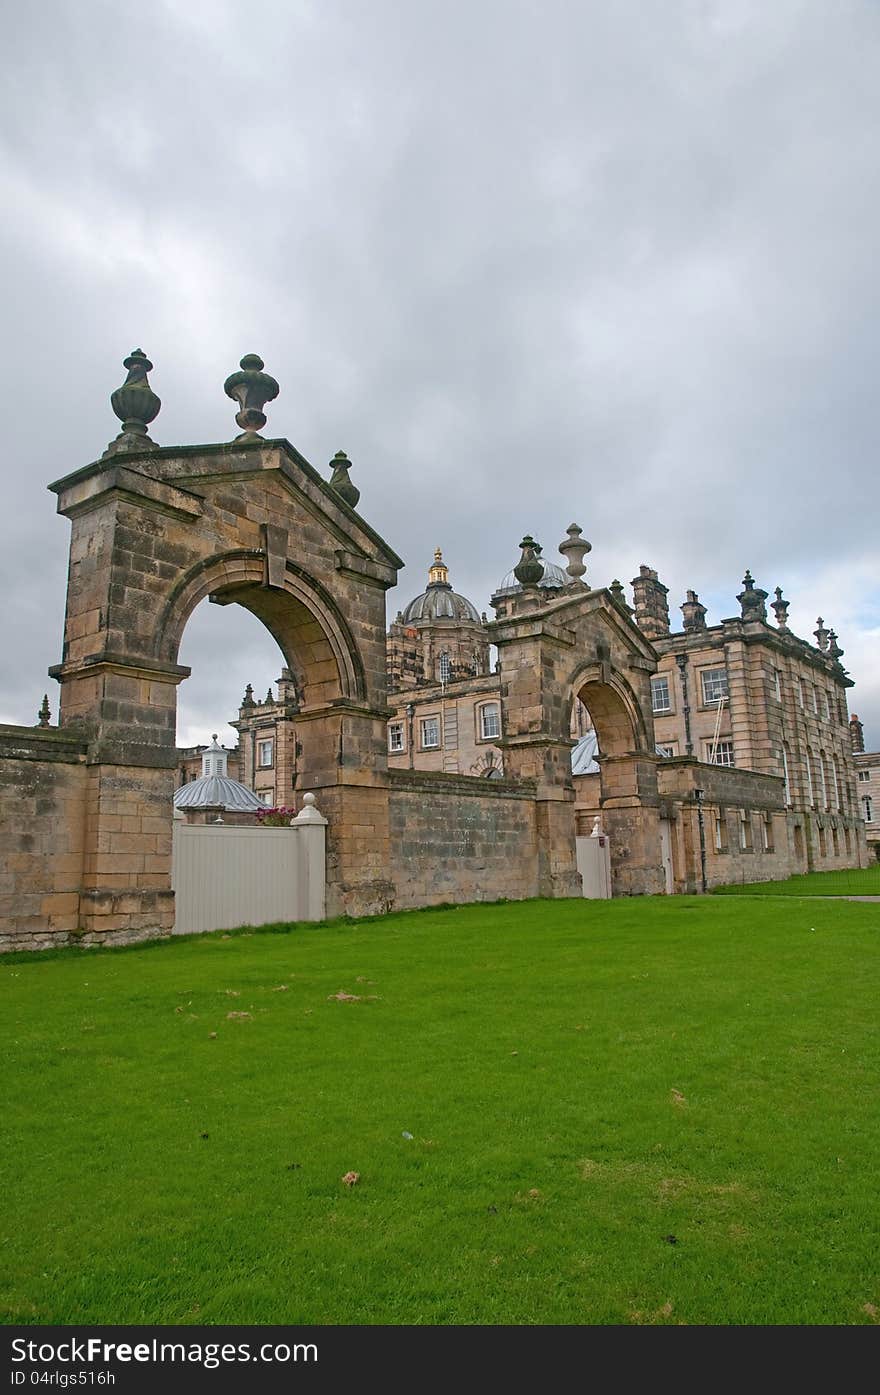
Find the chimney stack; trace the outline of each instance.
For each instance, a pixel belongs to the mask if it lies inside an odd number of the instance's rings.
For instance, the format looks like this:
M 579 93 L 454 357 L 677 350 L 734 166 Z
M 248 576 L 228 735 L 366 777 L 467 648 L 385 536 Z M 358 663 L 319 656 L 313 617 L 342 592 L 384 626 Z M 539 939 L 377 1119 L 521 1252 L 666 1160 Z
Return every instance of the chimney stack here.
M 659 582 L 657 572 L 646 565 L 641 564 L 638 577 L 632 580 L 635 615 L 635 622 L 645 636 L 650 640 L 666 637 L 670 634 L 669 610 L 667 598 L 668 588 Z
M 857 754 L 864 753 L 865 749 L 863 726 L 857 715 L 853 713 L 850 718 L 849 726 L 851 746 L 853 754 Z

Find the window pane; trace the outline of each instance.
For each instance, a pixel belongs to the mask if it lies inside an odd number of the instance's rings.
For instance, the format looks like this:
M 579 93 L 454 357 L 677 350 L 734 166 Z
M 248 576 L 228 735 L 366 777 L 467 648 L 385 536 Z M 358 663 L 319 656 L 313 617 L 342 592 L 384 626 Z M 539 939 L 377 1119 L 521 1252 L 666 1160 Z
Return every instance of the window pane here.
M 727 698 L 728 690 L 727 673 L 725 669 L 710 669 L 701 671 L 701 680 L 703 699 L 705 705 L 717 704 L 722 698 Z
M 664 676 L 652 678 L 651 682 L 652 696 L 652 708 L 655 713 L 669 711 L 671 707 L 668 678 Z
M 481 709 L 481 731 L 483 739 L 494 739 L 500 735 L 500 712 L 498 704 L 485 704 Z

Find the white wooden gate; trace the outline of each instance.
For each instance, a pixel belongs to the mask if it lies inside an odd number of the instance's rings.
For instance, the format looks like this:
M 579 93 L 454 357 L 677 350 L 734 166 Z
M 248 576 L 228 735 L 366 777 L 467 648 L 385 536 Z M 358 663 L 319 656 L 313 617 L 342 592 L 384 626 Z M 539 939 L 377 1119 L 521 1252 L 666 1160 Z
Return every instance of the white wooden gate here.
M 175 892 L 175 934 L 181 934 L 279 922 L 323 920 L 325 913 L 325 820 L 314 806 L 314 796 L 306 795 L 308 803 L 289 827 L 269 827 L 174 823 L 172 884 Z
M 576 853 L 577 867 L 582 879 L 584 898 L 607 899 L 612 896 L 609 840 L 607 835 L 601 831 L 600 820 L 596 817 L 591 836 L 577 836 L 576 841 Z

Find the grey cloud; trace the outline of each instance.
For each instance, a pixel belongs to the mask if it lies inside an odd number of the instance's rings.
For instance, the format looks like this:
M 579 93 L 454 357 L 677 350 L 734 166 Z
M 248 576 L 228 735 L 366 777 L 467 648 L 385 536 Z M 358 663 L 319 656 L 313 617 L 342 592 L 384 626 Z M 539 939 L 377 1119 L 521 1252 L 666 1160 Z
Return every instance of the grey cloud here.
M 827 577 L 847 587 L 846 560 L 863 588 L 876 547 L 878 428 L 873 377 L 878 357 L 878 12 L 868 3 L 668 4 L 351 3 L 165 4 L 142 13 L 105 4 L 56 4 L 52 19 L 19 13 L 8 36 L 0 172 L 13 213 L 1 235 L 8 315 L 1 355 L 7 411 L 2 569 L 9 637 L 0 665 L 3 716 L 28 722 L 59 653 L 67 523 L 56 518 L 44 483 L 96 457 L 115 430 L 106 395 L 121 381 L 121 358 L 137 341 L 152 355 L 163 409 L 153 432 L 160 442 L 226 439 L 235 429 L 221 383 L 244 351 L 258 350 L 283 386 L 267 431 L 289 437 L 320 469 L 339 447 L 352 456 L 364 514 L 409 562 L 388 607 L 392 614 L 421 586 L 433 546 L 443 543 L 457 586 L 483 607 L 528 528 L 552 551 L 573 517 L 592 541 L 591 580 L 629 579 L 643 560 L 659 567 L 674 606 L 693 585 L 726 615 L 747 565 L 767 588 Z M 860 666 L 853 703 L 880 745 L 880 661 L 865 638 L 878 623 L 848 595 L 829 595 L 822 613 L 852 615 Z M 192 622 L 192 705 L 237 702 L 258 653 L 229 666 L 228 693 L 211 689 L 208 633 Z

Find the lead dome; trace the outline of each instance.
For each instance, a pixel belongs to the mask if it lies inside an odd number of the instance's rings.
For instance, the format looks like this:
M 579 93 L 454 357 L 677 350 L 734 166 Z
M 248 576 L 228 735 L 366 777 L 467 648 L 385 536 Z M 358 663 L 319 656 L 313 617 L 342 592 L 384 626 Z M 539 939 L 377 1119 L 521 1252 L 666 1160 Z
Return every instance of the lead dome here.
M 403 625 L 440 619 L 461 620 L 480 624 L 480 615 L 471 601 L 454 591 L 448 580 L 448 569 L 443 561 L 442 552 L 438 546 L 434 553 L 434 561 L 429 572 L 429 583 L 425 591 L 414 598 L 403 611 L 400 618 Z

